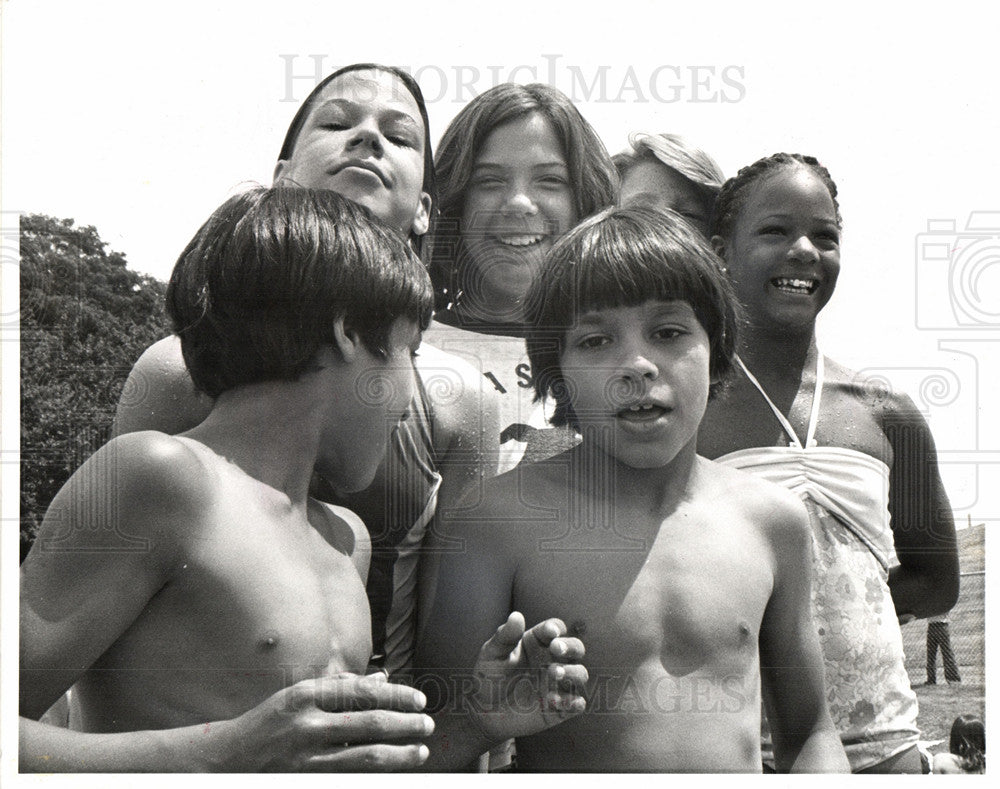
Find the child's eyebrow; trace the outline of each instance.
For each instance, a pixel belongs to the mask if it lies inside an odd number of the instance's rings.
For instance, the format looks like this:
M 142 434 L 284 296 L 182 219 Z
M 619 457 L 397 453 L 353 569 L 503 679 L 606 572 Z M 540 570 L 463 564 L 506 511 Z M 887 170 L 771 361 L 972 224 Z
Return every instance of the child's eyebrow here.
M 793 214 L 780 212 L 775 212 L 762 217 L 761 221 L 786 220 L 786 221 L 795 218 Z M 835 219 L 825 216 L 814 215 L 809 218 L 813 221 L 831 225 L 836 225 Z
M 387 122 L 393 122 L 408 125 L 417 130 L 422 130 L 422 125 L 410 114 L 400 110 L 389 108 L 384 108 L 378 114 L 380 120 Z M 362 112 L 363 104 L 344 98 L 331 98 L 318 105 L 315 111 L 318 114 L 329 107 L 355 113 Z
M 531 170 L 548 169 L 558 169 L 568 170 L 566 163 L 557 159 L 534 163 L 530 164 Z M 479 161 L 474 164 L 473 171 L 481 169 L 486 169 L 503 170 L 511 168 L 512 165 L 507 163 L 487 161 Z

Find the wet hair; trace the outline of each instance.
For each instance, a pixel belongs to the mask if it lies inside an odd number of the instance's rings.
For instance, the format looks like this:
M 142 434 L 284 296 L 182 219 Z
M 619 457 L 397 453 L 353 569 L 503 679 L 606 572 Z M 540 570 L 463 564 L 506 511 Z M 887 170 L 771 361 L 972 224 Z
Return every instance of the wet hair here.
M 833 203 L 838 227 L 842 226 L 842 219 L 837 199 L 838 189 L 828 170 L 813 156 L 780 152 L 758 160 L 752 164 L 740 169 L 736 176 L 725 182 L 717 198 L 713 214 L 711 235 L 729 238 L 739 214 L 751 193 L 751 187 L 783 169 L 790 168 L 803 167 L 813 172 L 825 185 Z
M 967 772 L 977 773 L 985 771 L 985 755 L 986 751 L 985 728 L 983 721 L 976 717 L 960 715 L 954 721 L 951 729 L 949 747 L 950 752 L 962 759 L 962 769 Z
M 453 300 L 459 287 L 460 225 L 466 194 L 476 161 L 489 135 L 500 125 L 537 113 L 545 117 L 561 144 L 568 170 L 577 218 L 582 219 L 616 202 L 618 187 L 617 174 L 604 145 L 594 130 L 567 96 L 554 87 L 538 83 L 525 85 L 502 83 L 486 91 L 467 104 L 450 123 L 439 143 L 435 164 L 440 190 L 439 214 L 433 223 L 430 262 L 431 275 L 441 309 Z
M 585 220 L 555 243 L 528 294 L 529 325 L 526 336 L 527 351 L 534 376 L 535 400 L 551 396 L 557 405 L 550 423 L 557 426 L 568 425 L 580 429 L 560 367 L 567 332 L 583 313 L 611 308 L 637 306 L 651 300 L 681 300 L 689 303 L 710 341 L 710 376 L 716 381 L 709 389 L 713 397 L 733 371 L 739 306 L 719 260 L 706 240 L 677 213 L 645 207 L 613 207 Z
M 211 215 L 182 252 L 173 270 L 166 296 L 168 313 L 181 340 L 183 357 L 196 387 L 213 398 L 233 387 L 269 380 L 293 380 L 311 368 L 321 346 L 335 344 L 334 321 L 342 315 L 345 324 L 357 330 L 366 349 L 385 359 L 394 321 L 405 317 L 425 329 L 429 323 L 433 298 L 427 270 L 399 234 L 362 207 L 332 191 L 280 186 L 254 188 L 230 198 Z
M 342 67 L 319 82 L 302 103 L 289 125 L 278 156 L 278 160 L 290 160 L 301 131 L 326 86 L 335 79 L 345 74 L 358 71 L 382 71 L 393 75 L 403 84 L 416 102 L 423 123 L 424 135 L 424 165 L 422 190 L 431 197 L 432 209 L 437 206 L 437 191 L 433 156 L 430 139 L 430 128 L 426 104 L 421 90 L 414 77 L 401 68 L 373 63 L 359 63 Z M 421 237 L 411 233 L 411 242 L 416 250 L 420 251 Z

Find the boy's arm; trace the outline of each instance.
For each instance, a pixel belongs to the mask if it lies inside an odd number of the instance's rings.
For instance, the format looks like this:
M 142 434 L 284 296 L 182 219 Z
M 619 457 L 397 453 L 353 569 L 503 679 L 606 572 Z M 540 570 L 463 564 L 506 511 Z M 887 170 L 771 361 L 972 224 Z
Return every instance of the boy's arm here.
M 772 507 L 771 540 L 774 557 L 774 587 L 762 621 L 759 642 L 763 695 L 772 733 L 776 766 L 779 772 L 849 772 L 849 766 L 842 746 L 829 714 L 825 699 L 823 659 L 811 612 L 810 591 L 812 570 L 808 521 L 802 504 L 790 496 Z
M 884 430 L 893 453 L 889 489 L 889 508 L 896 554 L 900 564 L 890 569 L 889 584 L 897 614 L 904 619 L 921 618 L 948 612 L 956 602 L 959 590 L 959 565 L 956 535 L 951 507 L 940 476 L 934 442 L 926 421 L 908 397 L 898 396 L 884 415 Z
M 184 363 L 179 338 L 174 334 L 155 343 L 144 352 L 131 370 L 118 403 L 112 429 L 113 436 L 144 430 L 154 430 L 173 435 L 189 430 L 205 419 L 212 407 L 212 399 L 196 390 Z
M 431 754 L 424 768 L 431 770 L 463 769 L 491 746 L 511 737 L 531 735 L 585 709 L 583 694 L 588 674 L 580 663 L 584 647 L 578 639 L 566 637 L 566 626 L 559 620 L 546 620 L 525 632 L 524 618 L 518 613 L 508 615 L 511 606 L 517 541 L 513 531 L 489 516 L 432 531 L 421 563 L 424 594 L 420 604 L 429 607 L 418 636 L 415 660 L 416 686 L 425 692 L 435 721 L 435 734 L 427 741 Z M 496 621 L 505 623 L 494 630 Z
M 22 716 L 19 722 L 19 772 L 286 772 L 297 771 L 344 772 L 409 770 L 417 767 L 427 758 L 428 748 L 416 741 L 433 731 L 433 720 L 419 712 L 426 702 L 422 694 L 410 687 L 388 683 L 382 673 L 363 677 L 346 674 L 304 681 L 279 692 L 238 718 L 173 729 L 114 733 L 84 733 L 47 725 Z
M 159 588 L 168 580 L 176 554 L 176 543 L 169 527 L 192 516 L 189 497 L 194 493 L 179 464 L 172 467 L 170 461 L 179 460 L 171 438 L 147 432 L 114 440 L 96 453 L 63 486 L 48 509 L 33 546 L 20 569 L 20 704 L 22 714 L 37 718 L 133 623 Z
M 183 534 L 195 527 L 206 503 L 206 475 L 183 444 L 166 436 L 149 432 L 119 437 L 90 458 L 55 497 L 20 573 L 20 770 L 25 771 L 140 771 L 302 769 L 390 769 L 415 767 L 426 758 L 427 750 L 412 742 L 430 733 L 433 721 L 419 713 L 425 698 L 412 689 L 386 683 L 383 676 L 364 678 L 345 676 L 307 681 L 282 691 L 236 719 L 171 730 L 106 734 L 81 733 L 39 723 L 36 719 L 102 655 L 136 619 L 182 557 Z M 411 740 L 398 746 L 383 741 Z

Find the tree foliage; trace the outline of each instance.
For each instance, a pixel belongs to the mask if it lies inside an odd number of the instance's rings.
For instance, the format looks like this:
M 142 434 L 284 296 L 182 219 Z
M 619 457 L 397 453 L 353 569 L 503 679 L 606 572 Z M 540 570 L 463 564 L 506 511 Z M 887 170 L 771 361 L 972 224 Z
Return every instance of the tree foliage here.
M 165 285 L 156 279 L 127 269 L 124 255 L 108 250 L 93 226 L 76 227 L 73 220 L 28 213 L 20 217 L 21 413 L 21 538 L 23 558 L 49 503 L 74 470 L 108 439 L 116 405 L 129 370 L 145 348 L 170 332 L 163 305 Z

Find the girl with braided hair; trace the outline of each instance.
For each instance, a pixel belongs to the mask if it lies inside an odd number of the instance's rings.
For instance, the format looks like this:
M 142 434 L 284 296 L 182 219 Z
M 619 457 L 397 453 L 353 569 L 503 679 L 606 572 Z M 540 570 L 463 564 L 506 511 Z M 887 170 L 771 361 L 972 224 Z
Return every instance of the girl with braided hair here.
M 858 374 L 823 356 L 816 343 L 816 317 L 833 295 L 840 268 L 841 219 L 835 183 L 827 170 L 813 157 L 780 152 L 744 168 L 723 186 L 714 211 L 712 241 L 726 268 L 744 309 L 738 360 L 741 373 L 725 396 L 710 403 L 699 434 L 699 453 L 794 490 L 808 507 L 813 534 L 813 613 L 824 653 L 829 707 L 854 772 L 920 772 L 916 700 L 905 671 L 899 622 L 947 611 L 958 596 L 958 561 L 952 512 L 939 474 L 933 440 L 924 419 L 908 396 L 868 385 Z

